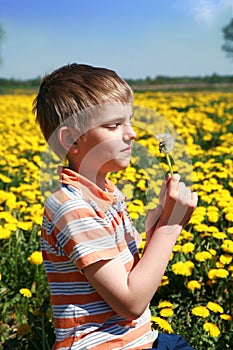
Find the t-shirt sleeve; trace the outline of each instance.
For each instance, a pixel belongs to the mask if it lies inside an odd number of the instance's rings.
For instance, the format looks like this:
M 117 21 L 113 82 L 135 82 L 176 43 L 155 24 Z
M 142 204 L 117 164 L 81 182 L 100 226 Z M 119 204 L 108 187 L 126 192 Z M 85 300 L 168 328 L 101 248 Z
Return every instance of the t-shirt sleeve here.
M 70 200 L 62 204 L 57 213 L 54 222 L 57 233 L 57 242 L 61 247 L 63 251 L 78 268 L 80 270 L 89 265 L 101 260 L 108 260 L 117 257 L 119 253 L 115 240 L 114 230 L 112 226 L 111 219 L 106 216 L 104 212 L 96 212 L 90 204 L 83 200 Z

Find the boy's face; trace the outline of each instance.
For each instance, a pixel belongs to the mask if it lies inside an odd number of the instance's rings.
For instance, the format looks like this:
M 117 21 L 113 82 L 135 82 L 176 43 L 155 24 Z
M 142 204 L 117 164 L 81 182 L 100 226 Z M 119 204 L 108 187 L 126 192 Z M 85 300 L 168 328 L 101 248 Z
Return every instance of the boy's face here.
M 105 176 L 107 172 L 111 172 L 126 168 L 129 164 L 130 160 L 132 142 L 135 138 L 136 134 L 132 128 L 131 124 L 132 112 L 132 108 L 131 104 L 109 103 L 96 108 L 89 130 L 81 137 L 77 141 L 78 150 L 76 158 L 79 172 L 88 175 L 87 172 L 91 172 L 101 174 Z

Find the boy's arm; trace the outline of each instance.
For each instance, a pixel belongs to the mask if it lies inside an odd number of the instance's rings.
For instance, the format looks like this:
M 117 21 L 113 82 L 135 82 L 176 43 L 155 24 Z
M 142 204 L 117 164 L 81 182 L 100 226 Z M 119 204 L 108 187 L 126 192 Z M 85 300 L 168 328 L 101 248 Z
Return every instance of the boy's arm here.
M 192 193 L 184 184 L 179 182 L 179 177 L 175 175 L 167 179 L 167 189 L 164 207 L 153 234 L 141 259 L 128 275 L 120 258 L 104 261 L 100 261 L 84 268 L 83 270 L 87 278 L 96 290 L 109 305 L 120 315 L 129 319 L 134 319 L 140 316 L 146 308 L 157 289 L 163 276 L 171 255 L 173 248 L 178 236 L 183 228 L 189 220 L 197 204 L 197 197 L 196 193 Z

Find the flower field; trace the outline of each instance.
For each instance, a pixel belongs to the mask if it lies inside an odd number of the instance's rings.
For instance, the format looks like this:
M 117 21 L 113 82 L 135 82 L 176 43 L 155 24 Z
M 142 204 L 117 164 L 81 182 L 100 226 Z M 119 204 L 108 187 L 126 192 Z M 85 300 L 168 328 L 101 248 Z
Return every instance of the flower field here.
M 144 223 L 147 211 L 158 203 L 158 192 L 168 168 L 165 157 L 159 151 L 159 142 L 154 135 L 157 131 L 157 121 L 162 121 L 174 130 L 178 145 L 172 154 L 173 170 L 179 172 L 184 180 L 198 193 L 199 199 L 198 206 L 190 222 L 180 236 L 171 256 L 169 265 L 160 286 L 151 303 L 153 327 L 157 328 L 162 332 L 179 333 L 197 350 L 233 349 L 233 325 L 232 321 L 233 301 L 233 122 L 233 93 L 213 92 L 191 92 L 173 93 L 145 92 L 135 94 L 135 116 L 134 121 L 137 138 L 130 166 L 125 170 L 111 175 L 112 182 L 117 183 L 127 197 L 129 213 L 142 235 L 142 248 L 145 243 Z M 1 135 L 0 184 L 0 298 L 0 349 L 41 349 L 46 350 L 51 349 L 54 338 L 48 289 L 40 249 L 40 225 L 42 217 L 44 200 L 53 186 L 56 176 L 57 158 L 51 159 L 42 136 L 31 112 L 34 95 L 13 94 L 0 96 L 0 131 Z

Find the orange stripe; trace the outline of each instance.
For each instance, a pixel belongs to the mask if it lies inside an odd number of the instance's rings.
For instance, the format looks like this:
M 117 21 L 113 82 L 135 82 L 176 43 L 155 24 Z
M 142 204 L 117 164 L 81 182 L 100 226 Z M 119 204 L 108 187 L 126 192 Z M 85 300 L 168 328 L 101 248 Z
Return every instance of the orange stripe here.
M 60 189 L 58 190 L 54 192 L 53 191 L 53 195 L 61 204 L 69 200 L 70 200 L 70 196 L 69 196 L 62 190 Z
M 88 303 L 101 301 L 103 300 L 96 291 L 95 293 L 88 294 L 88 299 L 86 294 L 82 294 L 62 295 L 53 295 L 51 296 L 52 304 L 55 305 L 67 305 L 71 304 L 73 305 L 78 304 L 82 305 Z M 72 303 L 71 301 L 72 298 Z
M 65 274 L 66 282 L 86 282 L 87 280 L 84 275 L 83 275 L 77 271 L 76 272 L 72 272 L 66 273 L 68 272 L 62 273 L 58 273 L 48 272 L 47 275 L 49 282 L 56 282 L 64 284 L 64 276 Z
M 90 209 L 84 208 L 78 208 L 76 209 L 70 210 L 67 212 L 62 216 L 59 219 L 56 223 L 56 226 L 59 230 L 60 231 L 64 228 L 68 221 L 69 223 L 75 220 L 84 218 L 91 217 L 95 218 L 96 217 L 96 213 Z
M 81 270 L 85 267 L 89 265 L 98 261 L 105 260 L 109 260 L 119 256 L 119 255 L 118 251 L 116 247 L 112 248 L 108 248 L 107 250 L 96 251 L 93 253 L 88 254 L 82 257 L 81 261 L 78 260 L 77 263 L 79 269 Z

